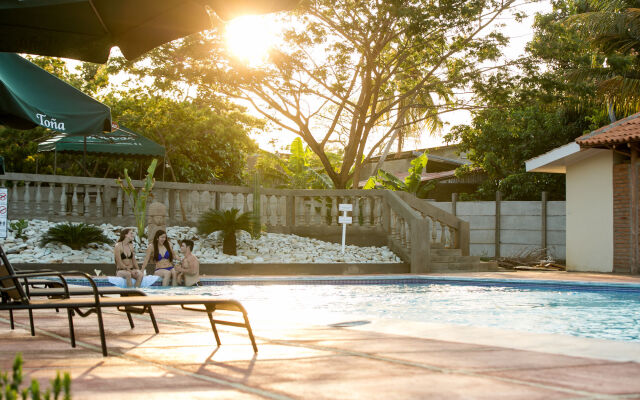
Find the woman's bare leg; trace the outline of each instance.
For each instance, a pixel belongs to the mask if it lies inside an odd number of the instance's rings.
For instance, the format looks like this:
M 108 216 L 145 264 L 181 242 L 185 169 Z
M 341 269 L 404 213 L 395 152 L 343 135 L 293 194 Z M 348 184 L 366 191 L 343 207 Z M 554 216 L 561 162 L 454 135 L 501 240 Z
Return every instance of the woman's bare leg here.
M 128 287 L 132 287 L 132 281 L 131 279 L 132 275 L 130 271 L 123 270 L 119 270 L 116 272 L 116 276 L 123 278 L 126 280 L 126 286 Z

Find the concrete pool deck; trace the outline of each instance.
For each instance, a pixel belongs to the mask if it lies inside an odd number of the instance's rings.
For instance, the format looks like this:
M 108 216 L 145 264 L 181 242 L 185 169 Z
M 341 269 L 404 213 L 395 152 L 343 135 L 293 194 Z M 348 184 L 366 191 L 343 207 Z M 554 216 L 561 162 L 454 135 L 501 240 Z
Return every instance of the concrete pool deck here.
M 37 330 L 35 338 L 29 335 L 27 312 L 15 312 L 17 328 L 10 331 L 7 313 L 0 313 L 0 370 L 9 371 L 16 352 L 23 352 L 25 380 L 37 378 L 44 387 L 57 370 L 71 372 L 73 399 L 162 399 L 166 398 L 225 399 L 456 399 L 617 399 L 640 398 L 640 343 L 577 338 L 567 336 L 531 334 L 497 329 L 383 320 L 347 327 L 295 324 L 279 326 L 270 323 L 268 315 L 250 315 L 260 351 L 254 355 L 245 332 L 240 329 L 220 327 L 222 346 L 217 348 L 205 315 L 180 311 L 178 307 L 154 307 L 160 326 L 160 334 L 155 334 L 147 317 L 136 317 L 136 329 L 130 329 L 125 316 L 111 310 L 104 312 L 110 358 L 101 357 L 96 317 L 74 318 L 78 348 L 72 349 L 69 344 L 66 316 L 47 310 L 34 312 Z M 458 274 L 454 275 L 506 279 L 534 279 L 640 283 L 640 277 L 617 275 L 526 271 Z

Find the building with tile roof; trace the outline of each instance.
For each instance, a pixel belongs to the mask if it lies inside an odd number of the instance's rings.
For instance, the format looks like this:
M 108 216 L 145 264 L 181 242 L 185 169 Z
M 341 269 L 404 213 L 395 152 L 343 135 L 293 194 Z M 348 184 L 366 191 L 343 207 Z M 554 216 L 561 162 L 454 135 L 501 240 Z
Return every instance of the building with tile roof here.
M 640 273 L 640 221 L 639 210 L 640 196 L 639 189 L 638 156 L 640 149 L 640 112 L 588 133 L 565 145 L 552 150 L 526 162 L 527 172 L 566 173 L 566 253 L 568 270 L 605 272 Z

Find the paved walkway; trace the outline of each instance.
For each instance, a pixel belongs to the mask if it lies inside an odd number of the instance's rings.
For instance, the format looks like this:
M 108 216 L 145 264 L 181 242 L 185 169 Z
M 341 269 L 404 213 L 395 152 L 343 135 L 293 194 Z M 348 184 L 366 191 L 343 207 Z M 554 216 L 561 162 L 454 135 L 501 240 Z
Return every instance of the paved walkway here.
M 131 330 L 125 316 L 112 311 L 106 311 L 107 343 L 112 357 L 101 357 L 95 316 L 75 319 L 78 348 L 70 348 L 65 315 L 46 310 L 35 312 L 37 335 L 30 337 L 26 312 L 16 312 L 17 330 L 10 331 L 6 312 L 0 314 L 0 370 L 9 370 L 16 350 L 23 352 L 26 379 L 37 378 L 44 384 L 59 370 L 71 372 L 73 399 L 163 399 L 167 398 L 224 399 L 457 399 L 615 399 L 640 398 L 640 363 L 632 360 L 640 354 L 640 343 L 623 343 L 624 349 L 613 350 L 618 342 L 549 335 L 518 334 L 513 332 L 390 321 L 374 321 L 369 324 L 347 328 L 324 326 L 296 326 L 283 328 L 269 324 L 266 316 L 255 316 L 259 353 L 255 356 L 244 330 L 224 327 L 220 329 L 222 346 L 217 348 L 207 320 L 203 314 L 185 312 L 176 307 L 155 307 L 162 333 L 155 335 L 147 317 L 135 318 L 136 328 Z M 513 275 L 490 273 L 494 277 L 554 279 L 610 280 L 640 283 L 640 279 L 633 277 L 580 274 L 519 272 Z M 574 350 L 564 350 L 573 343 Z

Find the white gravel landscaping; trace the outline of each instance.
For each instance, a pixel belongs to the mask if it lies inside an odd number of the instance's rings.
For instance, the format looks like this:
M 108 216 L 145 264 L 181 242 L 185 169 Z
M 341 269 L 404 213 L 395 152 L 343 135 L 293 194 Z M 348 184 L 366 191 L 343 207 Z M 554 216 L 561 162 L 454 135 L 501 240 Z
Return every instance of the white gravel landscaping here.
M 184 239 L 192 239 L 195 243 L 194 253 L 203 264 L 214 263 L 397 263 L 402 261 L 387 247 L 368 247 L 346 246 L 345 253 L 340 252 L 342 245 L 294 235 L 271 233 L 264 233 L 259 239 L 252 239 L 248 233 L 242 231 L 237 233 L 238 256 L 230 256 L 222 253 L 218 232 L 205 237 L 198 236 L 196 228 L 190 227 L 173 226 L 166 229 L 174 250 L 178 252 L 178 241 Z M 54 243 L 41 247 L 39 243 L 42 235 L 51 227 L 58 223 L 41 220 L 30 220 L 28 227 L 24 230 L 27 240 L 16 238 L 14 232 L 8 231 L 8 237 L 1 243 L 11 263 L 113 263 L 113 244 L 92 244 L 87 248 L 80 250 L 73 250 L 67 246 Z M 118 238 L 118 234 L 123 227 L 109 224 L 98 225 L 114 243 Z M 147 245 L 146 238 L 141 245 L 137 243 L 137 259 L 141 264 Z

